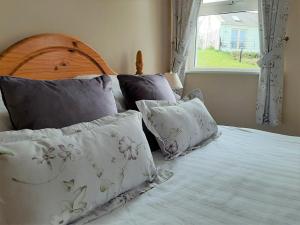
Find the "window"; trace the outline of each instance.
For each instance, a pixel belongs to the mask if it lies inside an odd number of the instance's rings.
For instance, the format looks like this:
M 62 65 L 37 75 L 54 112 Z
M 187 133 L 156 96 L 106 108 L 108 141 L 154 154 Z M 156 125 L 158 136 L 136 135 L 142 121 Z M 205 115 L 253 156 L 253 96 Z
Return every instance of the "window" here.
M 238 32 L 239 34 L 238 30 L 234 29 L 232 29 L 231 34 L 231 49 L 236 50 L 238 47 Z M 222 45 L 221 48 L 219 49 L 222 49 Z
M 192 47 L 192 53 L 190 57 L 190 65 L 191 69 L 258 69 L 257 62 L 259 58 L 260 51 L 259 42 L 258 7 L 258 0 L 237 0 L 233 1 L 223 0 L 203 0 L 203 4 L 201 8 L 197 23 L 197 31 L 195 37 L 195 41 Z
M 231 31 L 231 50 L 236 51 L 242 51 L 247 48 L 249 47 L 247 46 L 246 45 L 246 34 L 247 30 L 242 30 L 233 28 Z M 222 45 L 221 48 L 219 49 L 222 49 Z M 251 39 L 250 41 L 252 41 Z
M 246 44 L 246 34 L 247 30 L 239 30 L 239 36 L 238 43 L 239 49 L 243 50 L 244 49 L 247 47 Z

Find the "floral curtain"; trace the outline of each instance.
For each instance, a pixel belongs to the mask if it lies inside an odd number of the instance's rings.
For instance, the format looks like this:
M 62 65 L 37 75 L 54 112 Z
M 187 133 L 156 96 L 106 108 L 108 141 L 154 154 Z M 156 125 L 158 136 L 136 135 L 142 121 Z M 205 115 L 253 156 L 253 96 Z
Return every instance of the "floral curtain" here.
M 258 63 L 261 68 L 261 72 L 259 80 L 257 106 L 257 123 L 275 126 L 279 125 L 281 121 L 282 110 L 283 90 L 284 66 L 284 52 L 286 29 L 286 25 L 288 17 L 288 0 L 259 0 L 260 33 L 261 51 L 261 55 L 262 57 Z
M 186 64 L 189 45 L 193 38 L 193 34 L 196 30 L 197 22 L 198 15 L 202 1 L 203 0 L 172 0 L 172 52 L 171 63 L 170 67 L 171 71 L 178 74 L 182 82 L 184 82 Z

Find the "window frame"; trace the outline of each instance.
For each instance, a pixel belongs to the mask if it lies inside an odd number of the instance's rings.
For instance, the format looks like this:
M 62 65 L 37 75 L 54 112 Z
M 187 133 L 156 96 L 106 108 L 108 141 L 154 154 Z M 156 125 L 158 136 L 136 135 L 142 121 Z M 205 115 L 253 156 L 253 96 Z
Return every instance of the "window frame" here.
M 258 11 L 258 0 L 224 0 L 224 1 L 209 3 L 202 3 L 199 13 L 198 17 L 203 16 L 223 14 L 229 13 L 233 13 L 251 11 Z M 253 75 L 259 74 L 260 69 L 246 68 L 247 69 L 241 68 L 216 68 L 218 67 L 212 68 L 202 68 L 196 67 L 197 61 L 197 40 L 198 26 L 197 24 L 196 29 L 193 33 L 193 37 L 190 45 L 187 63 L 187 71 L 194 73 L 198 71 L 199 73 L 212 72 L 210 71 L 223 73 L 222 72 L 227 73 L 231 71 L 235 73 L 241 72 L 241 74 L 248 73 L 255 74 Z
M 221 14 L 238 12 L 249 11 L 257 11 L 258 9 L 258 0 L 227 0 L 223 1 L 210 3 L 203 3 L 201 6 L 200 13 L 199 11 L 199 16 L 203 16 Z

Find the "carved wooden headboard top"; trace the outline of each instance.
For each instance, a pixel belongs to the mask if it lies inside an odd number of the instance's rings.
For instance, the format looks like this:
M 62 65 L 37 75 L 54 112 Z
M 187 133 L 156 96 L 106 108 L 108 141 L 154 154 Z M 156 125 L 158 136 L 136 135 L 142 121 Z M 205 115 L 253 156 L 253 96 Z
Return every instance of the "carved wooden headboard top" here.
M 101 74 L 109 75 L 116 74 L 98 53 L 87 45 L 79 40 L 75 38 L 61 34 L 40 34 L 22 40 L 13 45 L 0 54 L 0 76 L 11 76 L 42 80 L 66 79 L 74 77 L 78 75 Z

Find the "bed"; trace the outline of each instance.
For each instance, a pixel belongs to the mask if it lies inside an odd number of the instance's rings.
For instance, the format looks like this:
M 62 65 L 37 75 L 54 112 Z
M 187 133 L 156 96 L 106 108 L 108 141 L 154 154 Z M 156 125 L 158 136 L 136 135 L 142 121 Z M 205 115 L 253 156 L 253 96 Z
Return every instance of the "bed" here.
M 170 179 L 129 202 L 124 206 L 98 218 L 96 211 L 90 215 L 75 222 L 75 224 L 104 224 L 108 225 L 125 224 L 180 224 L 231 225 L 235 224 L 294 225 L 300 224 L 300 138 L 276 134 L 250 129 L 223 126 L 219 126 L 220 136 L 208 144 L 174 160 L 166 161 L 158 151 L 153 153 L 155 163 L 158 167 L 170 171 L 174 174 Z M 0 55 L 0 74 L 42 80 L 63 79 L 72 78 L 78 75 L 99 74 L 109 75 L 116 74 L 98 53 L 76 38 L 58 34 L 42 34 L 25 39 L 13 45 Z
M 300 224 L 300 138 L 287 136 L 249 129 L 221 126 L 222 137 L 207 145 L 173 161 L 165 161 L 158 152 L 154 154 L 155 161 L 158 166 L 172 170 L 174 175 L 171 179 L 129 203 L 123 208 L 118 209 L 103 217 L 90 222 L 89 224 L 122 225 L 148 224 L 213 225 L 252 225 L 256 224 L 273 225 L 278 224 L 295 225 Z M 82 222 L 88 221 L 87 217 Z

